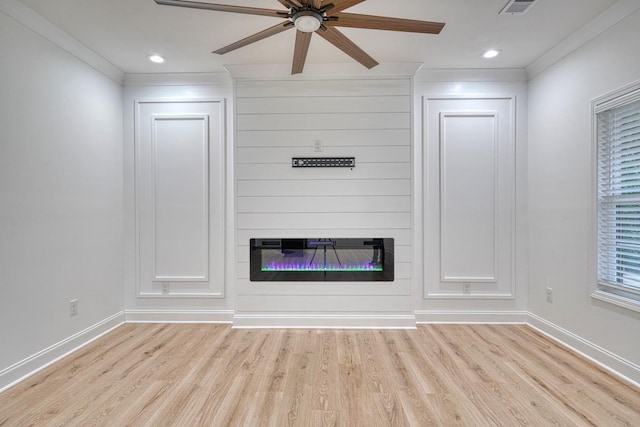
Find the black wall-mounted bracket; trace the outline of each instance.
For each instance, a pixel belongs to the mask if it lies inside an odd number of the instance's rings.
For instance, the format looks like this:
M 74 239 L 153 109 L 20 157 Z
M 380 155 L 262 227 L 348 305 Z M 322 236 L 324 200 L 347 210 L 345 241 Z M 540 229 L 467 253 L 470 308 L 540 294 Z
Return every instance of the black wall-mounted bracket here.
M 355 167 L 355 157 L 292 157 L 292 167 L 296 168 L 305 167 L 346 167 L 351 168 Z

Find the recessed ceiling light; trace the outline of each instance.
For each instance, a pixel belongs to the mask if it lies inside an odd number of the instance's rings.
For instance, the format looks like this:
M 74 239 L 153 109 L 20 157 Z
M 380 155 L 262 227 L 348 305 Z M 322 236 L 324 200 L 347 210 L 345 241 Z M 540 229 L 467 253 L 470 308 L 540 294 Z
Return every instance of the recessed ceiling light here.
M 484 52 L 482 56 L 485 58 L 493 58 L 497 56 L 501 53 L 501 50 L 497 49 L 491 49 Z
M 159 55 L 155 54 L 150 54 L 152 55 L 148 55 L 148 59 L 152 62 L 160 64 L 160 63 L 164 63 L 166 61 L 165 58 Z

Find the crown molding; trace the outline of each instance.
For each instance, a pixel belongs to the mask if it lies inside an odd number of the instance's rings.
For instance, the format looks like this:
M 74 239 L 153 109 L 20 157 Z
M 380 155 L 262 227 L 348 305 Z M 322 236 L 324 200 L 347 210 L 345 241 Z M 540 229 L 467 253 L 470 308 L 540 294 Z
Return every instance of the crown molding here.
M 530 79 L 541 73 L 579 48 L 603 33 L 630 15 L 640 10 L 640 1 L 636 0 L 620 0 L 591 21 L 526 67 L 527 78 Z
M 231 86 L 232 80 L 227 72 L 213 72 L 209 73 L 154 73 L 126 74 L 124 77 L 124 86 L 193 86 L 202 85 Z
M 422 63 L 383 63 L 371 69 L 366 68 L 359 64 L 355 63 L 311 64 L 306 64 L 302 74 L 291 75 L 291 64 L 255 65 L 225 65 L 224 67 L 234 79 L 240 80 L 244 79 L 257 80 L 287 79 L 294 80 L 349 78 L 359 79 L 387 77 L 413 77 L 423 65 Z
M 489 82 L 498 81 L 502 82 L 509 81 L 527 81 L 527 76 L 524 69 L 490 69 L 422 69 L 417 72 L 415 82 Z
M 124 80 L 124 72 L 119 69 L 62 30 L 18 0 L 2 0 L 0 3 L 0 11 L 33 31 L 52 43 L 66 51 L 81 61 L 92 67 L 118 84 L 122 84 Z

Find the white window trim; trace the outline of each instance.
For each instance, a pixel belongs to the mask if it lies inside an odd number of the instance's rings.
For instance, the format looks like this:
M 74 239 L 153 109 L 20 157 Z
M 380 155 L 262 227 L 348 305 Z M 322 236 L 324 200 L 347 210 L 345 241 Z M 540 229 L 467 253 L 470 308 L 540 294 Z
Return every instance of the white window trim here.
M 592 197 L 592 217 L 590 222 L 592 225 L 591 261 L 592 259 L 591 278 L 591 298 L 634 311 L 640 312 L 640 300 L 619 295 L 599 285 L 597 268 L 598 260 L 598 153 L 597 114 L 602 111 L 620 106 L 636 99 L 640 99 L 640 80 L 591 101 L 591 116 L 592 124 L 591 128 L 592 150 L 592 189 L 591 193 Z

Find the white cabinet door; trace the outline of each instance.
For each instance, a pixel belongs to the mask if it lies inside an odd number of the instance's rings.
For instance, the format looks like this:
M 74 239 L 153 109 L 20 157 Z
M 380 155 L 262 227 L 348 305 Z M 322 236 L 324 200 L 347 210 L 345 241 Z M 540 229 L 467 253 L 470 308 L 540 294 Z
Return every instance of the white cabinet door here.
M 425 298 L 513 298 L 514 246 L 514 140 L 515 118 L 513 98 L 424 98 L 425 145 L 424 172 Z
M 135 166 L 136 174 L 136 207 L 138 290 L 138 296 L 167 295 L 177 297 L 223 296 L 224 270 L 224 200 L 223 196 L 224 162 L 223 104 L 218 101 L 196 102 L 138 102 L 136 112 Z

